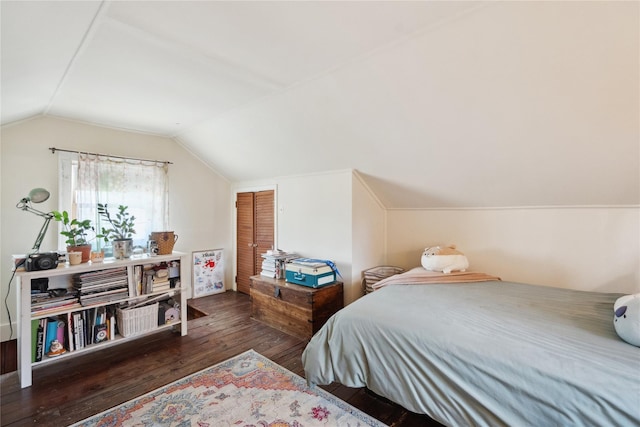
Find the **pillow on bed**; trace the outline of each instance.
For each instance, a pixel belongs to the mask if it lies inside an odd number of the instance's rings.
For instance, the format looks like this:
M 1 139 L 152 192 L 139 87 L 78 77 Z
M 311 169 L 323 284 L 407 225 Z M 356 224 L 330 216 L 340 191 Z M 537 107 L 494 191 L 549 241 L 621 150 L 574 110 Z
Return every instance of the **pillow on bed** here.
M 640 347 L 640 293 L 629 295 L 618 298 L 614 304 L 614 326 L 618 336 L 628 343 Z
M 464 254 L 455 249 L 455 245 L 451 245 L 448 247 L 437 246 L 425 248 L 421 258 L 421 264 L 426 270 L 433 271 L 440 271 L 447 274 L 453 271 L 466 271 L 469 265 L 467 258 Z

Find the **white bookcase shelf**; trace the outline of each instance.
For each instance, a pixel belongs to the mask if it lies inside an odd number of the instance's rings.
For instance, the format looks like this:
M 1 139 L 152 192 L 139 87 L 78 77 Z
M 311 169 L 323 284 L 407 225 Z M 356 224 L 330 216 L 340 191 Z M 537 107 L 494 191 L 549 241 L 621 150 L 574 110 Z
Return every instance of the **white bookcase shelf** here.
M 16 276 L 19 288 L 18 303 L 18 315 L 20 332 L 18 338 L 18 370 L 22 387 L 29 387 L 32 383 L 32 367 L 39 366 L 88 352 L 97 351 L 167 329 L 179 330 L 182 336 L 187 335 L 187 291 L 188 281 L 183 275 L 185 263 L 187 259 L 183 253 L 173 252 L 172 254 L 152 256 L 142 255 L 135 255 L 128 259 L 122 260 L 107 259 L 99 263 L 88 263 L 72 266 L 68 264 L 61 264 L 55 269 L 28 272 L 21 268 L 16 271 Z M 54 317 L 82 311 L 90 308 L 111 306 L 126 302 L 143 302 L 147 300 L 160 300 L 165 297 L 170 298 L 179 303 L 180 311 L 180 319 L 125 338 L 119 334 L 112 339 L 88 345 L 83 348 L 68 351 L 60 356 L 52 357 L 43 356 L 42 361 L 32 362 L 32 320 Z M 127 268 L 128 293 L 127 298 L 84 306 L 80 304 L 62 307 L 45 312 L 32 312 L 31 301 L 31 284 L 34 279 L 46 278 L 55 283 L 58 288 L 62 282 L 69 289 L 73 289 L 72 278 L 79 273 L 111 270 L 109 269 Z M 136 286 L 135 270 L 136 266 L 153 264 L 168 263 L 174 261 L 179 261 L 179 269 L 180 285 L 168 290 L 152 292 L 142 295 L 137 295 Z

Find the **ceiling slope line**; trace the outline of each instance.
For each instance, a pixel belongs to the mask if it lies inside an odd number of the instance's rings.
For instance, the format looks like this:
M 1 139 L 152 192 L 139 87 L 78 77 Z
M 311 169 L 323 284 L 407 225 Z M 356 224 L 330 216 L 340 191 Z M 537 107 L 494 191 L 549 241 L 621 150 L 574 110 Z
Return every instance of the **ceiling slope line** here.
M 279 90 L 269 94 L 244 103 L 221 113 L 214 117 L 207 118 L 180 130 L 169 137 L 174 138 L 181 137 L 189 133 L 195 128 L 212 121 L 222 120 L 225 116 L 229 116 L 246 108 L 268 101 L 268 100 L 282 95 L 301 86 L 308 84 L 326 77 L 340 70 L 365 60 L 382 52 L 390 49 L 398 45 L 414 39 L 454 21 L 490 6 L 489 4 L 482 2 L 470 7 L 451 16 L 427 25 L 402 36 L 387 42 L 368 51 L 342 62 L 323 71 L 293 83 Z
M 128 33 L 156 46 L 170 50 L 172 53 L 185 59 L 199 63 L 219 74 L 243 84 L 255 86 L 265 90 L 275 91 L 283 88 L 284 84 L 263 75 L 243 65 L 221 56 L 212 56 L 195 49 L 184 43 L 168 39 L 113 17 L 109 16 L 104 18 L 110 23 L 118 26 Z
M 82 51 L 87 47 L 88 43 L 95 33 L 99 19 L 107 12 L 109 0 L 102 0 L 95 14 L 90 23 L 88 28 L 78 46 L 67 66 L 52 95 L 43 113 L 45 115 L 47 115 L 52 107 L 61 89 L 68 77 L 70 72 Z
M 357 179 L 363 187 L 369 194 L 377 205 L 382 209 L 386 211 L 387 207 L 385 205 L 371 188 L 362 176 L 358 170 L 353 169 L 352 173 L 355 179 Z
M 213 172 L 219 176 L 223 180 L 227 183 L 231 184 L 233 182 L 229 178 L 224 175 L 210 164 L 203 160 L 202 156 L 195 152 L 192 148 L 176 137 L 167 137 L 172 140 L 188 153 L 194 158 L 202 163 L 205 167 Z

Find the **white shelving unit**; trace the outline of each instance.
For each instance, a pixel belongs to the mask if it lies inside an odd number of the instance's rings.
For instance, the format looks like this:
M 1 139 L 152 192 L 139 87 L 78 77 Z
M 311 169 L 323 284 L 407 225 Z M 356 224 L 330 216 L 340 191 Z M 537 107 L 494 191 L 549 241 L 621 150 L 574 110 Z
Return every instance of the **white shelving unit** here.
M 18 338 L 18 370 L 22 389 L 32 385 L 32 367 L 54 362 L 91 351 L 96 351 L 145 336 L 169 328 L 179 330 L 182 336 L 187 335 L 187 288 L 189 280 L 184 277 L 184 263 L 188 262 L 184 253 L 174 252 L 172 254 L 152 256 L 144 255 L 135 255 L 128 259 L 122 260 L 107 259 L 99 263 L 85 263 L 78 265 L 61 264 L 55 269 L 28 272 L 21 268 L 16 271 L 17 282 L 20 290 L 18 297 L 18 315 L 20 332 Z M 119 301 L 113 301 L 91 306 L 95 307 L 111 305 L 127 301 L 145 300 L 154 296 L 161 297 L 166 294 L 180 303 L 180 320 L 131 337 L 118 336 L 114 339 L 94 344 L 51 358 L 44 356 L 41 362 L 32 362 L 31 324 L 32 320 L 80 311 L 90 307 L 77 307 L 65 308 L 44 314 L 32 313 L 31 306 L 31 280 L 48 277 L 50 285 L 53 281 L 59 288 L 63 283 L 71 290 L 73 276 L 79 273 L 103 270 L 127 267 L 129 298 Z M 179 261 L 180 267 L 180 287 L 173 288 L 169 291 L 158 292 L 134 297 L 134 267 L 138 265 L 155 264 L 172 261 Z

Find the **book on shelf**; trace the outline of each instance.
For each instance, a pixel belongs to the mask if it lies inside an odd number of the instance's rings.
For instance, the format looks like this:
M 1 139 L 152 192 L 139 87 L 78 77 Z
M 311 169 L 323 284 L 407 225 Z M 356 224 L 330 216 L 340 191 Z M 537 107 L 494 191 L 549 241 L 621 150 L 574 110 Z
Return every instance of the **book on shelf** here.
M 107 308 L 107 316 L 108 328 L 109 340 L 111 340 L 115 339 L 117 327 L 116 320 L 116 312 L 115 307 L 111 306 Z
M 46 318 L 46 334 L 44 346 L 44 354 L 46 354 L 50 351 L 52 342 L 57 339 L 57 335 L 58 323 L 57 319 L 53 318 Z
M 112 270 L 105 270 L 93 272 L 80 273 L 73 276 L 73 284 L 78 293 L 78 299 L 81 305 L 85 307 L 95 305 L 108 303 L 125 299 L 129 297 L 129 286 L 126 268 L 119 268 Z
M 66 315 L 65 324 L 66 322 L 66 333 L 67 339 L 66 343 L 67 347 L 67 350 L 71 352 L 75 350 L 75 344 L 73 340 L 73 331 L 72 312 L 68 312 Z
M 44 339 L 45 333 L 46 319 L 32 319 L 32 362 L 37 362 L 41 361 L 44 353 Z
M 74 342 L 73 346 L 75 350 L 79 350 L 84 348 L 90 344 L 89 340 L 88 327 L 88 321 L 87 310 L 82 310 L 84 311 L 74 312 L 72 316 L 73 328 L 72 326 L 73 336 L 69 338 Z
M 85 293 L 98 292 L 105 291 L 113 289 L 117 289 L 128 288 L 128 281 L 125 279 L 116 281 L 102 284 L 89 285 L 76 288 L 81 293 Z
M 125 287 L 124 289 L 119 289 L 103 292 L 91 294 L 86 294 L 79 297 L 81 305 L 86 307 L 91 306 L 125 300 L 129 297 L 128 291 Z
M 281 250 L 278 254 L 272 253 L 270 255 L 269 251 L 266 253 L 260 255 L 264 259 L 262 263 L 272 264 L 278 260 L 282 260 L 287 261 L 298 257 L 300 256 L 293 252 L 289 253 Z
M 81 304 L 76 300 L 67 303 L 63 305 L 57 305 L 52 307 L 32 309 L 32 314 L 37 316 L 48 315 L 58 313 L 62 310 L 72 309 L 81 307 Z
M 108 332 L 108 327 L 107 323 L 99 323 L 101 324 L 96 324 L 94 328 L 95 329 L 94 336 L 94 341 L 96 344 L 105 341 L 109 339 Z
M 49 296 L 49 294 L 45 297 L 31 297 L 31 313 L 41 313 L 47 311 L 54 311 L 58 309 L 62 309 L 74 304 L 78 302 L 75 294 L 71 293 L 66 294 L 58 297 L 54 296 Z
M 162 292 L 171 290 L 170 283 L 170 282 L 166 281 L 168 282 L 159 285 L 155 285 L 154 283 L 153 291 L 154 293 L 158 292 Z
M 44 328 L 46 323 L 45 319 L 39 319 L 38 324 L 36 335 L 36 350 L 35 361 L 37 362 L 42 360 L 44 353 L 44 339 L 45 335 Z
M 98 281 L 102 281 L 115 278 L 127 277 L 127 270 L 125 266 L 120 268 L 115 268 L 103 270 L 99 270 L 80 273 L 75 274 L 73 277 L 74 282 L 83 283 L 90 283 Z
M 108 330 L 106 308 L 103 306 L 95 309 L 95 312 L 93 324 L 93 343 L 99 343 L 105 341 L 109 338 L 108 334 Z
M 84 320 L 84 318 L 82 315 L 82 312 L 80 312 L 75 314 L 74 321 L 74 327 L 75 325 L 74 334 L 75 344 L 78 349 L 83 349 L 85 346 Z

